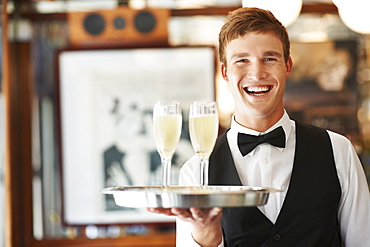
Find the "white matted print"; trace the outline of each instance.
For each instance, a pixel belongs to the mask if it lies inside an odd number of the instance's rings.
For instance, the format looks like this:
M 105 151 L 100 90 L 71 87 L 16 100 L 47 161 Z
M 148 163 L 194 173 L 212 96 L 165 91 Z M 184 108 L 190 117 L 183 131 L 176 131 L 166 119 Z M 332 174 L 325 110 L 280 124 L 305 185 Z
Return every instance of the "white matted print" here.
M 72 225 L 126 223 L 165 222 L 175 221 L 172 217 L 162 216 L 150 213 L 143 209 L 130 209 L 116 206 L 112 195 L 101 194 L 102 189 L 114 186 L 149 185 L 161 185 L 160 159 L 155 146 L 152 127 L 152 112 L 154 103 L 158 100 L 176 100 L 181 102 L 183 117 L 183 131 L 172 163 L 172 185 L 177 183 L 179 167 L 194 154 L 188 134 L 188 110 L 191 103 L 196 100 L 214 100 L 215 78 L 215 47 L 167 47 L 160 48 L 111 49 L 97 50 L 66 50 L 59 53 L 59 91 L 61 156 L 63 195 L 63 213 L 65 222 Z

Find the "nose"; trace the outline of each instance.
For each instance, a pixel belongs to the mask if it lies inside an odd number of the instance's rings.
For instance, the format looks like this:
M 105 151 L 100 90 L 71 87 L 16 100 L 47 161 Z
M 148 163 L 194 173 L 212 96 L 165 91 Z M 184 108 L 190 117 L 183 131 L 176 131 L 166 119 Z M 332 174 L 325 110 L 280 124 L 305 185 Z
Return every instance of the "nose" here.
M 247 69 L 248 70 L 246 76 L 249 80 L 257 80 L 266 79 L 267 77 L 267 73 L 262 63 L 258 62 L 256 62 L 250 64 Z

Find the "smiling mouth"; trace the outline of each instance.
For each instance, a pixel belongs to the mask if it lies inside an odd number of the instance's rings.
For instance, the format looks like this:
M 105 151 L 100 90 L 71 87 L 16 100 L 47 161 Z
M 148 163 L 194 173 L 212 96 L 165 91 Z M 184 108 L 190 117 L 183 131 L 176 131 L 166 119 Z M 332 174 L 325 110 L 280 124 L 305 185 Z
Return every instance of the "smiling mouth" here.
M 251 86 L 249 87 L 245 87 L 244 90 L 247 94 L 255 96 L 261 96 L 269 92 L 272 88 L 272 86 Z

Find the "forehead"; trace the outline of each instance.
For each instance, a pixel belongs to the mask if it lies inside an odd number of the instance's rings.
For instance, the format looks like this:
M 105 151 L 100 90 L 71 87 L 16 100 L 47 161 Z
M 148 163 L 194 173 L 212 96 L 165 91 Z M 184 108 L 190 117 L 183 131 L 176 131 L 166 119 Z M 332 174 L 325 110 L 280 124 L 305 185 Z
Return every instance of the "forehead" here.
M 273 51 L 274 53 L 278 53 L 282 55 L 284 54 L 283 47 L 283 43 L 274 32 L 270 31 L 271 32 L 249 32 L 244 35 L 237 38 L 229 42 L 226 46 L 226 55 L 228 59 L 236 54 L 242 53 L 251 55 L 256 54 L 254 55 L 264 54 L 268 51 Z

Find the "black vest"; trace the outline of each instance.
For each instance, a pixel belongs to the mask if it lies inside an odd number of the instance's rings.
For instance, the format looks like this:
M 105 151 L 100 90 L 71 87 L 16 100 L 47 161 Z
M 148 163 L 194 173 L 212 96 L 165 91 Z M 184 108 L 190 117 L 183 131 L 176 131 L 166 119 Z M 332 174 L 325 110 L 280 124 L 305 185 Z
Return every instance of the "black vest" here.
M 296 122 L 296 148 L 292 173 L 289 188 L 281 210 L 275 225 L 256 207 L 246 207 L 224 208 L 223 213 L 222 224 L 224 235 L 225 246 L 229 247 L 280 246 L 286 246 L 309 247 L 313 246 L 332 247 L 340 247 L 339 224 L 337 218 L 338 207 L 341 195 L 341 189 L 336 170 L 330 138 L 326 131 L 312 126 Z M 225 132 L 218 139 L 210 159 L 209 185 L 242 185 L 233 162 Z

